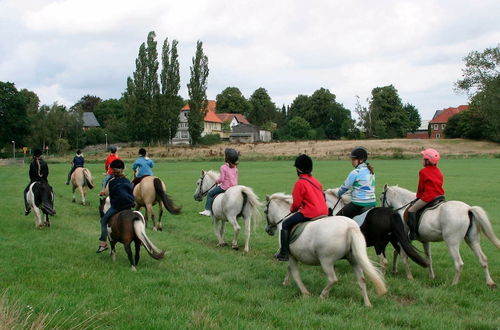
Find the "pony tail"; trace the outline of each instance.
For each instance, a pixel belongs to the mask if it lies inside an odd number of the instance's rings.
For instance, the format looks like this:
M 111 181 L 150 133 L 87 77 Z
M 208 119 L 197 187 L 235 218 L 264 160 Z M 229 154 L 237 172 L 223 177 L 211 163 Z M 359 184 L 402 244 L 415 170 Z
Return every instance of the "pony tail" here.
M 373 167 L 370 163 L 366 163 L 367 167 L 372 175 L 376 173 L 374 173 L 374 169 Z

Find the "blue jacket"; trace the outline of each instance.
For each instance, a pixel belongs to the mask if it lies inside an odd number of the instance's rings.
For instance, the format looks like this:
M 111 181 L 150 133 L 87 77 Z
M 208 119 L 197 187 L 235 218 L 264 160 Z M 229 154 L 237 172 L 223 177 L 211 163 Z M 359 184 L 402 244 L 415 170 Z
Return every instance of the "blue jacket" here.
M 351 193 L 352 203 L 361 206 L 376 206 L 375 185 L 375 175 L 370 173 L 370 171 L 365 163 L 363 163 L 358 165 L 355 169 L 350 172 L 344 183 L 340 188 L 338 192 L 338 197 L 342 196 L 346 192 L 350 189 L 352 189 Z
M 73 158 L 73 165 L 75 168 L 80 167 L 84 167 L 84 157 L 80 155 L 79 157 L 78 155 Z
M 113 177 L 109 182 L 109 195 L 110 199 L 111 207 L 118 211 L 129 209 L 135 206 L 135 200 L 133 195 L 132 184 L 127 178 L 123 177 Z
M 150 168 L 154 167 L 154 162 L 149 158 L 143 157 L 141 156 L 133 163 L 132 168 L 135 172 L 137 168 L 139 170 L 138 171 L 136 175 L 137 178 L 141 178 L 144 176 L 148 175 L 153 176 L 153 172 Z

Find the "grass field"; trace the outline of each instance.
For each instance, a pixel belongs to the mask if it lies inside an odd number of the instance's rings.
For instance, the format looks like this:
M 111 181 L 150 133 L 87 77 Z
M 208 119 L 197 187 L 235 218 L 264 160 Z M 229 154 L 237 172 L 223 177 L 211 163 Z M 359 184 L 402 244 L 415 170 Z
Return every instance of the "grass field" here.
M 294 283 L 290 288 L 281 286 L 287 264 L 274 261 L 271 256 L 277 250 L 277 238 L 266 235 L 263 222 L 252 234 L 249 254 L 217 246 L 210 219 L 196 214 L 204 207 L 192 198 L 200 169 L 218 169 L 220 162 L 177 162 L 173 163 L 158 163 L 154 173 L 166 181 L 168 193 L 183 207 L 182 214 L 174 217 L 166 213 L 163 232 L 147 231 L 149 237 L 159 247 L 168 251 L 166 258 L 160 261 L 152 260 L 142 248 L 141 260 L 136 273 L 130 271 L 129 263 L 122 245 L 117 246 L 117 260 L 114 264 L 107 253 L 95 255 L 99 233 L 97 188 L 89 194 L 90 207 L 71 203 L 71 189 L 64 184 L 68 166 L 64 164 L 50 164 L 50 181 L 55 191 L 57 216 L 52 218 L 52 228 L 35 229 L 33 215 L 25 217 L 23 213 L 22 191 L 27 183 L 28 167 L 0 166 L 0 294 L 0 328 L 28 328 L 37 317 L 40 327 L 142 329 L 191 328 L 242 328 L 246 329 L 299 328 L 427 328 L 491 329 L 500 327 L 499 291 L 488 289 L 479 263 L 464 242 L 461 249 L 465 265 L 459 285 L 452 288 L 453 266 L 444 243 L 432 243 L 436 280 L 428 279 L 427 270 L 412 264 L 415 281 L 408 281 L 404 273 L 387 274 L 388 294 L 378 298 L 369 283 L 369 295 L 374 308 L 365 308 L 351 266 L 342 259 L 336 266 L 339 282 L 333 287 L 329 299 L 322 301 L 318 296 L 327 281 L 320 267 L 301 267 L 304 284 L 314 295 L 303 299 Z M 488 212 L 496 233 L 500 236 L 499 159 L 444 159 L 440 165 L 444 173 L 447 198 L 481 206 Z M 239 167 L 240 183 L 252 187 L 261 199 L 274 192 L 290 192 L 296 177 L 291 161 L 271 161 L 267 162 L 242 162 Z M 377 176 L 377 192 L 381 193 L 384 182 L 415 190 L 421 162 L 417 160 L 377 160 L 373 162 Z M 348 161 L 325 161 L 315 162 L 314 173 L 326 188 L 340 185 L 351 168 Z M 491 276 L 500 283 L 500 252 L 483 236 L 482 247 L 489 259 Z M 102 179 L 102 164 L 88 164 L 97 183 Z M 232 228 L 227 227 L 226 241 L 232 236 Z M 377 260 L 371 247 L 368 252 L 373 261 Z M 386 252 L 392 261 L 392 247 Z M 240 234 L 240 247 L 245 241 Z

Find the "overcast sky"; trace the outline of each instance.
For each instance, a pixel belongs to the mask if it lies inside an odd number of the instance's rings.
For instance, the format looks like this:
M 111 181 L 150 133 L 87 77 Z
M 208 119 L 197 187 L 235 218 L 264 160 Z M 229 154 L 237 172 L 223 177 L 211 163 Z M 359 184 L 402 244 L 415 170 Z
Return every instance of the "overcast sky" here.
M 18 89 L 26 88 L 37 93 L 43 104 L 58 103 L 71 106 L 87 93 L 104 99 L 120 97 L 125 88 L 127 77 L 132 75 L 140 44 L 145 41 L 149 31 L 156 31 L 159 51 L 165 38 L 178 39 L 181 70 L 181 96 L 188 99 L 187 86 L 189 71 L 197 40 L 201 40 L 209 60 L 208 98 L 213 99 L 226 87 L 238 87 L 247 99 L 259 87 L 265 88 L 277 106 L 289 105 L 298 94 L 309 95 L 321 87 L 328 89 L 337 96 L 337 100 L 353 112 L 357 94 L 364 105 L 373 88 L 392 84 L 396 87 L 403 102 L 415 105 L 424 119 L 430 119 L 435 110 L 467 103 L 467 96 L 454 93 L 453 83 L 462 76 L 463 58 L 471 51 L 494 47 L 500 42 L 500 0 L 343 1 L 325 0 L 251 0 L 247 1 L 231 0 L 144 0 L 140 1 L 124 0 L 0 0 L 0 81 L 12 81 Z

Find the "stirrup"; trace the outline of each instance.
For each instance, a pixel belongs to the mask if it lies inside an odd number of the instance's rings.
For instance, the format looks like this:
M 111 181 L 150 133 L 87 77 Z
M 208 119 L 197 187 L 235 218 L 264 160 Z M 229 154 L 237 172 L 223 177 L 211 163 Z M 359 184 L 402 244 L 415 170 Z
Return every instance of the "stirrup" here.
M 96 252 L 96 253 L 100 253 L 107 250 L 109 248 L 106 246 L 102 246 L 100 245 Z

